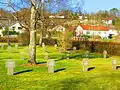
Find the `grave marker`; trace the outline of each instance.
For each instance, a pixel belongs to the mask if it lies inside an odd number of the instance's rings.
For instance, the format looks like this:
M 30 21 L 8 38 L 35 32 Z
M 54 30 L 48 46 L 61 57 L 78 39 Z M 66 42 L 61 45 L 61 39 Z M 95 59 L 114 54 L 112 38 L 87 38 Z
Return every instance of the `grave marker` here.
M 45 44 L 43 42 L 42 45 L 43 49 L 45 46 Z
M 60 47 L 59 49 L 58 47 L 59 53 L 62 53 L 62 48 Z
M 73 47 L 73 53 L 76 53 L 76 47 Z
M 49 56 L 48 58 L 48 54 L 49 53 L 45 52 L 44 60 L 48 60 Z
M 10 60 L 6 61 L 7 74 L 8 75 L 13 75 L 15 66 L 15 61 L 11 60 Z
M 26 52 L 29 53 L 29 47 L 26 47 Z
M 68 60 L 70 57 L 70 51 L 67 51 L 66 54 Z
M 117 62 L 117 60 L 112 60 L 112 64 L 113 70 L 116 70 Z
M 18 44 L 15 44 L 15 48 L 18 49 Z
M 54 71 L 55 61 L 53 60 L 48 60 L 47 67 L 48 65 L 48 73 L 54 73 Z
M 25 53 L 24 52 L 20 52 L 20 58 L 23 60 L 25 60 Z
M 44 54 L 46 52 L 46 48 L 44 43 L 42 43 L 42 47 Z
M 83 72 L 87 72 L 88 70 L 88 59 L 86 58 L 82 60 L 83 70 Z
M 85 52 L 85 57 L 88 58 L 89 58 L 90 54 L 90 52 L 88 51 Z
M 57 49 L 57 44 L 54 45 L 55 49 Z
M 4 47 L 4 44 L 1 44 L 1 48 L 3 51 Z
M 11 53 L 11 46 L 8 46 L 7 48 L 9 53 Z
M 103 57 L 106 58 L 107 58 L 107 51 L 105 49 L 103 52 Z

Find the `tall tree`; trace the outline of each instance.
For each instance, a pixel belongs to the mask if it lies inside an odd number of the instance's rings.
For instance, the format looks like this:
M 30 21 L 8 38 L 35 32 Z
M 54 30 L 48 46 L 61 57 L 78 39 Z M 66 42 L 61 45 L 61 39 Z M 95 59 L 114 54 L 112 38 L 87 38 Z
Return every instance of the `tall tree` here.
M 29 43 L 30 56 L 28 62 L 32 64 L 36 64 L 36 11 L 35 0 L 31 0 L 31 6 L 30 10 L 31 8 L 31 13 L 30 26 L 30 45 Z
M 20 0 L 22 4 L 23 3 L 28 2 L 28 4 L 24 5 L 27 6 L 29 4 L 30 6 L 31 15 L 30 16 L 30 30 L 29 28 L 30 32 L 30 40 L 29 49 L 30 53 L 29 57 L 28 62 L 32 64 L 36 64 L 36 11 L 37 13 L 36 6 L 36 2 L 35 1 L 37 0 L 28 0 L 30 1 L 24 0 Z M 16 6 L 17 3 L 11 3 L 11 1 L 9 0 L 9 2 L 7 2 L 7 3 L 3 1 L 4 2 L 0 2 L 2 4 L 8 4 L 8 8 L 10 8 L 9 11 L 11 9 L 16 12 L 18 10 L 21 8 L 17 9 L 19 8 L 18 7 L 20 6 Z M 19 20 L 20 25 L 24 28 L 27 28 L 25 25 L 21 24 L 20 20 L 13 14 L 13 16 L 18 22 Z M 23 4 L 19 5 L 21 6 L 22 9 L 23 8 L 22 5 Z
M 117 8 L 114 8 L 110 9 L 110 15 L 113 19 L 117 17 L 118 17 L 119 11 Z

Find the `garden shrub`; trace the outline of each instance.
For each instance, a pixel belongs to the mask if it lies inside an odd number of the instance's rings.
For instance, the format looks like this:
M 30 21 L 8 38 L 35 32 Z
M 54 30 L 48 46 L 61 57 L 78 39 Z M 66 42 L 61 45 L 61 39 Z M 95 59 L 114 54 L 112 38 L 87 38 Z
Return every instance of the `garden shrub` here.
M 51 45 L 49 46 L 57 44 L 57 39 L 47 38 L 43 38 L 43 40 L 42 40 L 45 44 L 46 45 Z
M 18 41 L 20 45 L 29 45 L 30 41 L 30 35 L 29 31 L 25 31 L 24 33 L 20 33 L 18 37 L 20 39 Z
M 73 41 L 72 43 L 72 47 L 77 47 L 77 49 L 81 49 L 88 50 L 92 52 L 98 52 L 103 53 L 104 50 L 107 50 L 108 54 L 113 55 L 120 55 L 120 43 L 112 42 L 105 42 L 91 41 Z
M 20 33 L 13 30 L 9 30 L 9 35 L 18 35 Z M 6 30 L 4 30 L 2 31 L 3 35 L 4 36 L 8 34 L 8 31 Z
M 9 37 L 9 41 L 13 43 L 14 41 L 14 43 L 18 43 L 18 37 Z M 0 42 L 7 43 L 8 37 L 0 37 Z

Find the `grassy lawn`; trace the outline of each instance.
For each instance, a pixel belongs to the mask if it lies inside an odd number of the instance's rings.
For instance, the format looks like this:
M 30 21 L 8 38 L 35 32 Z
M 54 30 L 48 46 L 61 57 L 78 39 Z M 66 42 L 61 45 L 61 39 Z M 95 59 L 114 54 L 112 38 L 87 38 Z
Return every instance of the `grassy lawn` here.
M 82 60 L 84 57 L 84 51 L 81 50 L 76 52 L 76 54 L 70 54 L 70 59 L 66 59 L 64 53 L 62 54 L 58 52 L 58 50 L 53 47 L 46 47 L 49 54 L 50 59 L 56 60 L 55 61 L 55 73 L 52 74 L 48 73 L 47 66 L 47 60 L 44 60 L 44 54 L 42 48 L 41 49 L 38 45 L 37 48 L 37 62 L 38 62 L 37 66 L 32 66 L 27 64 L 28 55 L 28 51 L 27 46 L 23 47 L 18 47 L 18 49 L 15 48 L 13 44 L 12 46 L 11 53 L 9 52 L 8 51 L 6 47 L 4 48 L 6 49 L 0 49 L 0 90 L 120 90 L 120 86 L 119 88 L 120 82 L 120 70 L 119 68 L 115 71 L 112 70 L 112 59 L 117 59 L 118 61 L 118 67 L 120 64 L 120 60 L 119 62 L 120 57 L 118 56 L 112 56 L 106 59 L 102 58 L 102 55 L 94 53 L 91 53 L 90 56 L 89 63 L 89 67 L 88 65 L 89 71 L 87 72 L 82 72 Z M 15 71 L 13 76 L 9 76 L 5 74 L 7 73 L 5 66 L 5 62 L 9 59 L 13 59 L 15 61 L 16 65 Z M 21 55 L 25 55 L 22 57 L 21 56 Z M 24 56 L 25 59 L 23 59 Z

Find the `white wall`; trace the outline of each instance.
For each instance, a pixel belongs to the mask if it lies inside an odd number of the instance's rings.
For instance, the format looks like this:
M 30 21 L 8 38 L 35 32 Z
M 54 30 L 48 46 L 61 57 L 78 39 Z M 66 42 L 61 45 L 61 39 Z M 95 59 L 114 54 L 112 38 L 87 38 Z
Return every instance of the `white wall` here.
M 15 27 L 14 30 L 17 32 L 22 32 L 20 31 L 22 30 L 17 28 L 21 27 L 19 23 L 17 23 L 13 25 L 8 28 L 13 29 L 13 27 Z
M 82 30 L 84 29 L 80 26 L 79 25 L 75 31 L 76 32 L 76 36 L 78 36 L 82 33 L 80 32 L 83 32 L 83 34 L 88 34 L 89 31 L 89 35 L 98 35 L 102 38 L 106 37 L 107 39 L 109 35 L 110 30 L 109 32 L 109 30 L 107 31 L 101 31 L 89 30 Z

